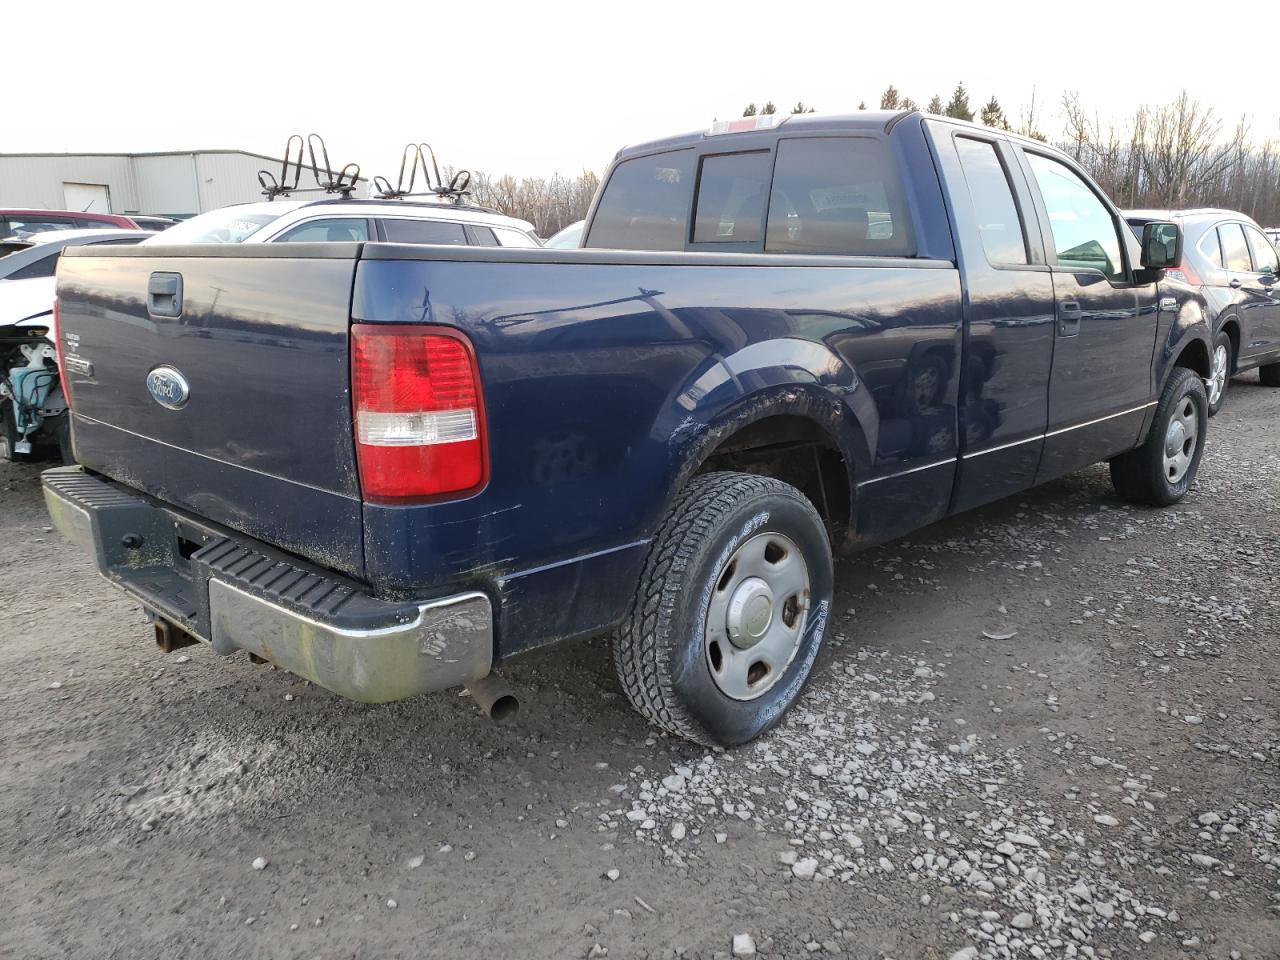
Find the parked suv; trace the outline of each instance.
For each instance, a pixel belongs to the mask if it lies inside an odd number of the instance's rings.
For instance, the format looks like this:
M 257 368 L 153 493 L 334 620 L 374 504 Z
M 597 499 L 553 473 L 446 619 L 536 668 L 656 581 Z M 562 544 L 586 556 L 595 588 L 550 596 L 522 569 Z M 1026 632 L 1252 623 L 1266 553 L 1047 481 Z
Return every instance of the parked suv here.
M 536 248 L 541 246 L 532 224 L 486 208 L 448 203 L 401 200 L 280 200 L 231 206 L 197 216 L 163 231 L 163 244 L 367 241 Z
M 1280 274 L 1280 257 L 1269 239 L 1252 219 L 1234 210 L 1200 209 L 1183 211 L 1126 211 L 1124 217 L 1139 239 L 1147 222 L 1171 220 L 1184 227 L 1184 244 L 1181 264 L 1167 274 L 1172 281 L 1183 281 L 1203 294 L 1214 339 L 1210 375 L 1206 382 L 1212 415 L 1221 408 L 1231 376 L 1258 367 L 1262 384 L 1280 387 Z

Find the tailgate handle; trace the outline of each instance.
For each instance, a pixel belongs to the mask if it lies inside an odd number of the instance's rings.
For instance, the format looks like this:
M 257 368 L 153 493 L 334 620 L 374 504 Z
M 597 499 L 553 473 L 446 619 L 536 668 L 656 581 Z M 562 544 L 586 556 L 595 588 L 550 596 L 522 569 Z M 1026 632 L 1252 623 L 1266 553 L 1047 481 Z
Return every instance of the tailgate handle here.
M 177 318 L 182 314 L 183 288 L 182 276 L 178 273 L 156 272 L 149 277 L 147 304 L 149 313 L 153 316 Z

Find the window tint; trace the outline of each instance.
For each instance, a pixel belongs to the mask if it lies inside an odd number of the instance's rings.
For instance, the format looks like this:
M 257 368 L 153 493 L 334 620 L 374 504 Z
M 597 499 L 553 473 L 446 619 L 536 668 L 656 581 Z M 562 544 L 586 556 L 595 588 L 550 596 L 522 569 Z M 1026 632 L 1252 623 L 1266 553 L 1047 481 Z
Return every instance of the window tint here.
M 914 252 L 894 168 L 882 142 L 867 138 L 814 138 L 789 138 L 779 141 L 770 201 L 765 251 L 779 253 L 908 256 Z
M 46 278 L 55 276 L 56 269 L 60 254 L 60 251 L 45 256 L 28 264 L 8 275 L 7 280 L 14 280 L 41 278 Z
M 521 231 L 503 228 L 495 228 L 495 233 L 499 244 L 504 247 L 536 248 L 540 245 L 532 238 Z
M 1206 257 L 1211 265 L 1220 269 L 1226 267 L 1216 229 L 1211 229 L 1206 232 L 1197 245 L 1197 250 Z
M 385 232 L 387 240 L 392 242 L 453 245 L 466 245 L 467 241 L 462 223 L 422 220 L 384 219 L 380 221 Z
M 979 232 L 988 261 L 993 264 L 1025 264 L 1029 263 L 1022 227 L 1010 184 L 994 144 L 965 137 L 955 140 L 978 224 Z
M 369 240 L 367 222 L 364 218 L 333 218 L 313 221 L 297 225 L 272 241 L 275 242 L 318 242 L 365 241 Z
M 489 246 L 497 246 L 498 242 L 493 230 L 488 227 L 479 225 L 471 225 L 468 227 L 471 237 L 471 242 L 476 245 Z
M 684 250 L 687 231 L 688 209 L 692 193 L 694 154 L 692 150 L 680 150 L 625 161 L 617 166 L 608 180 L 584 247 L 644 250 Z
M 1248 248 L 1241 225 L 1237 223 L 1228 223 L 1219 225 L 1218 231 L 1225 260 L 1226 269 L 1241 272 L 1252 272 L 1252 265 Z
M 707 156 L 702 159 L 693 240 L 698 243 L 757 243 L 760 239 L 769 174 L 769 152 L 759 152 Z
M 1261 232 L 1250 226 L 1245 226 L 1245 231 L 1252 254 L 1254 272 L 1262 273 L 1267 272 L 1274 274 L 1280 272 L 1280 266 L 1275 248 L 1271 243 Z
M 1076 268 L 1094 268 L 1100 270 L 1113 282 L 1124 278 L 1124 263 L 1121 253 L 1119 236 L 1109 210 L 1076 173 L 1062 163 L 1039 154 L 1027 153 L 1027 157 L 1039 187 L 1049 217 L 1058 265 Z

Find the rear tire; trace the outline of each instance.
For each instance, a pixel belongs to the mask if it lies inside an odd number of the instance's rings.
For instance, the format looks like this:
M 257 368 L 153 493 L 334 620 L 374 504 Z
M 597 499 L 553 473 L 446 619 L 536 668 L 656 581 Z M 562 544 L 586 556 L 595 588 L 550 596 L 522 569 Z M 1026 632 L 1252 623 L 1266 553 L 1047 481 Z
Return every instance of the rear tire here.
M 1132 502 L 1154 506 L 1168 506 L 1183 499 L 1195 479 L 1203 452 L 1208 420 L 1208 396 L 1200 376 L 1188 368 L 1176 368 L 1162 394 L 1148 435 L 1142 446 L 1110 460 L 1110 472 L 1116 492 L 1123 498 Z
M 729 747 L 748 742 L 775 725 L 796 700 L 809 675 L 823 638 L 833 591 L 833 560 L 825 526 L 811 503 L 795 488 L 772 478 L 741 473 L 719 472 L 694 477 L 679 495 L 652 542 L 628 614 L 614 640 L 615 665 L 622 686 L 634 707 L 653 723 L 674 734 L 702 744 Z
M 1259 368 L 1259 378 L 1262 385 L 1273 387 L 1280 387 L 1280 363 L 1273 363 L 1264 365 Z
M 1220 332 L 1215 338 L 1210 361 L 1210 375 L 1206 383 L 1206 390 L 1208 398 L 1208 416 L 1215 416 L 1224 404 L 1234 365 L 1233 347 L 1231 339 L 1226 332 Z

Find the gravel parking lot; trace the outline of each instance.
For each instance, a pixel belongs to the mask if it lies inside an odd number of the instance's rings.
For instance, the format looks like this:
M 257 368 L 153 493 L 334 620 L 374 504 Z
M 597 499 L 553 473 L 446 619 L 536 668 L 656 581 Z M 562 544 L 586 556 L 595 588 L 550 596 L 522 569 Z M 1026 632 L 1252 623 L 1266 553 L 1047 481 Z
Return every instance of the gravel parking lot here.
M 88 561 L 47 527 L 35 467 L 0 466 L 0 955 L 8 957 L 717 957 L 737 949 L 775 957 L 835 954 L 861 958 L 1092 957 L 1280 957 L 1280 505 L 1280 391 L 1259 387 L 1255 373 L 1239 381 L 1215 421 L 1198 485 L 1184 503 L 1162 512 L 1135 508 L 1116 499 L 1101 466 L 838 564 L 837 616 L 813 684 L 780 729 L 736 753 L 711 753 L 651 732 L 620 695 L 605 642 L 531 656 L 506 672 L 524 702 L 518 726 L 492 727 L 463 696 L 443 695 L 377 708 L 345 702 L 296 678 L 197 646 L 166 656 L 155 649 L 139 608 L 96 577 Z

